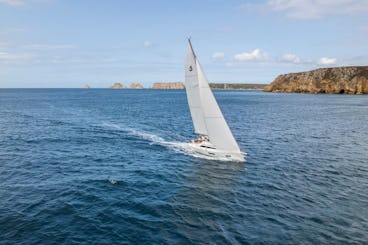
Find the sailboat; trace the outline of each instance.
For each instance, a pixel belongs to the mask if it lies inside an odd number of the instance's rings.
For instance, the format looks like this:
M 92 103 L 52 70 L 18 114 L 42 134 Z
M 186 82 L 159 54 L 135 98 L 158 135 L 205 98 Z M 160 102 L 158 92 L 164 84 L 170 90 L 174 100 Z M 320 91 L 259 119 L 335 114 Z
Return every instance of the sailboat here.
M 187 144 L 194 152 L 206 157 L 210 157 L 211 159 L 235 161 L 244 161 L 245 153 L 241 151 L 224 117 L 212 92 L 208 82 L 193 49 L 190 39 L 188 41 L 188 51 L 186 59 L 185 72 L 185 85 L 188 103 L 194 127 L 194 132 L 200 135 L 199 139 L 193 140 Z

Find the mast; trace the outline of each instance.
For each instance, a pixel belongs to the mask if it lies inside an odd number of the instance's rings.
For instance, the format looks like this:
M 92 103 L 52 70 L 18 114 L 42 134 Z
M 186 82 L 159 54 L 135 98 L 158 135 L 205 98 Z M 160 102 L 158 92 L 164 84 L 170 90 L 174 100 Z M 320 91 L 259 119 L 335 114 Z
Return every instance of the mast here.
M 192 46 L 191 39 L 189 36 L 188 41 L 188 45 L 190 49 L 192 54 L 193 54 L 194 58 L 195 61 L 197 59 L 194 51 Z

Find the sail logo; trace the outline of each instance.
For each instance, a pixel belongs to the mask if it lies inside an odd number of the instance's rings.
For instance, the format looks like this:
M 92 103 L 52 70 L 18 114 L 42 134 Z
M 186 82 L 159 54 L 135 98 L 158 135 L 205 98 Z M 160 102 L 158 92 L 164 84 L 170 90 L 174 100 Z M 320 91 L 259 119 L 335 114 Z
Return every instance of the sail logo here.
M 193 70 L 192 66 L 189 66 L 189 71 L 191 72 Z

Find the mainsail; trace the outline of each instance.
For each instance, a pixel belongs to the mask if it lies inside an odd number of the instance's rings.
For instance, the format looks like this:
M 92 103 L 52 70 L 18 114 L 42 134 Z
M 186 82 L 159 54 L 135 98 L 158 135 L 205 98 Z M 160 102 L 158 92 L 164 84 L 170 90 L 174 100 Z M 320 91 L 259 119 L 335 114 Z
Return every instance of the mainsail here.
M 185 83 L 188 101 L 189 106 L 195 130 L 195 133 L 207 135 L 210 141 L 217 149 L 240 152 L 239 147 L 232 134 L 226 122 L 214 96 L 209 86 L 209 84 L 195 55 L 190 40 L 189 39 L 185 78 Z
M 190 110 L 195 131 L 195 133 L 203 135 L 208 135 L 208 133 L 205 125 L 204 118 L 201 107 L 200 97 L 199 90 L 198 73 L 197 72 L 196 57 L 192 48 L 192 47 L 189 41 L 187 57 L 186 59 L 185 76 L 185 85 L 187 97 L 188 102 Z

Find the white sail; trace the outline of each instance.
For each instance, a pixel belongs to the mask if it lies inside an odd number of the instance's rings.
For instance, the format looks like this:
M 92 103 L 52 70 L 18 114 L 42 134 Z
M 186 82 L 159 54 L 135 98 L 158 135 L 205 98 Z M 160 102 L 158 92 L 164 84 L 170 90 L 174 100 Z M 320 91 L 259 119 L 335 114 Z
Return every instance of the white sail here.
M 198 76 L 196 62 L 196 58 L 189 41 L 188 47 L 188 51 L 186 60 L 185 75 L 185 85 L 188 103 L 191 114 L 194 127 L 195 133 L 203 135 L 208 135 L 204 121 L 204 117 L 202 112 L 200 98 L 199 89 Z
M 197 59 L 197 69 L 199 85 L 199 90 L 201 101 L 201 107 L 204 118 L 205 123 L 209 138 L 211 143 L 216 146 L 217 149 L 239 152 L 240 151 L 239 147 L 228 126 L 219 107 L 215 98 L 209 86 L 209 84 L 204 74 Z
M 211 143 L 218 149 L 234 152 L 240 152 L 239 147 L 230 130 L 226 122 L 214 96 L 209 86 L 209 84 L 193 51 L 190 41 L 189 40 L 188 49 L 188 53 L 187 57 L 185 79 L 186 77 L 186 89 L 188 101 L 196 133 L 207 135 Z

